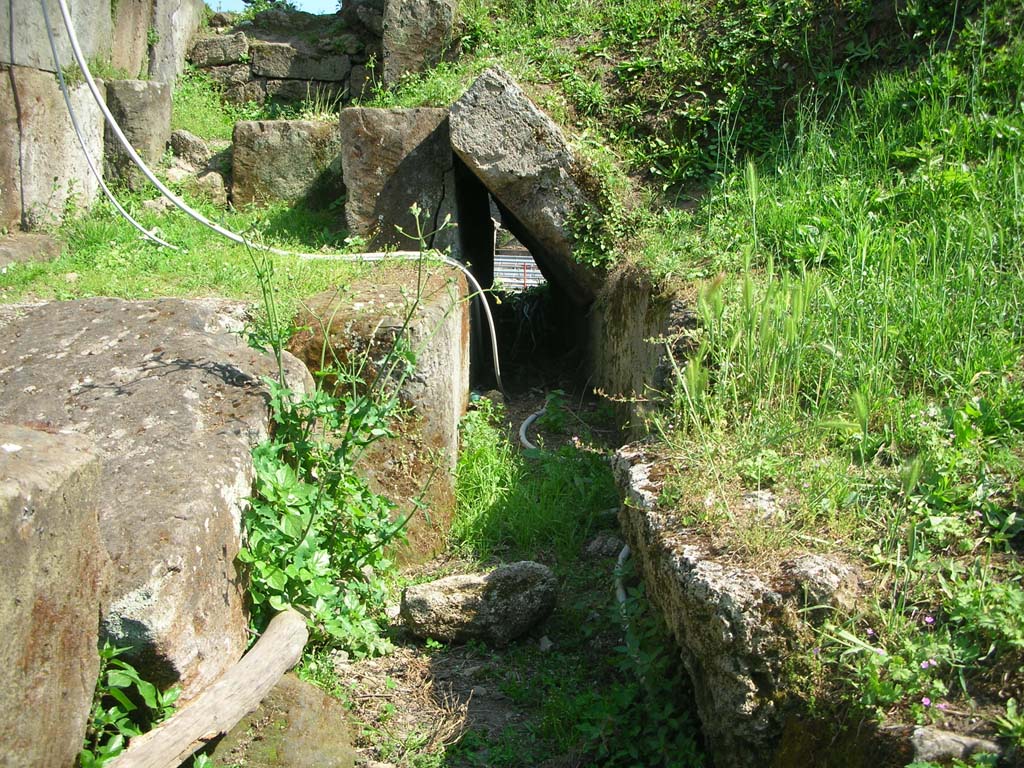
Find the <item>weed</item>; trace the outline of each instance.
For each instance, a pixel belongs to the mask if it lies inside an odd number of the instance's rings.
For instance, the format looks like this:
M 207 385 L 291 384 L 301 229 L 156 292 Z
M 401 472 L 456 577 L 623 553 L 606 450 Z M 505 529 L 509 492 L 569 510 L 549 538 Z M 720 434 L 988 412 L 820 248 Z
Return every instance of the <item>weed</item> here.
M 131 737 L 139 735 L 170 716 L 180 691 L 177 687 L 162 692 L 141 677 L 134 667 L 118 657 L 129 649 L 113 647 L 107 642 L 100 649 L 100 669 L 83 748 L 79 755 L 78 764 L 82 768 L 99 768 L 122 753 Z

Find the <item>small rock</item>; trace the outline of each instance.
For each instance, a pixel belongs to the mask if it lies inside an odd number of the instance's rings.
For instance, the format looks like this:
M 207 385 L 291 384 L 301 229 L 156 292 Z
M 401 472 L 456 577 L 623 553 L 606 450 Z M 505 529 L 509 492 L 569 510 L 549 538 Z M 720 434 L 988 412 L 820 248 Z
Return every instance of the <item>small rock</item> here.
M 596 559 L 600 558 L 617 556 L 624 546 L 623 540 L 618 536 L 612 533 L 606 532 L 600 532 L 586 546 L 585 553 L 588 558 Z
M 170 138 L 170 144 L 173 154 L 196 169 L 205 167 L 212 155 L 210 148 L 203 139 L 183 129 L 173 131 Z
M 142 207 L 150 211 L 157 213 L 164 213 L 175 207 L 167 198 L 160 196 L 162 197 L 144 201 L 142 203 Z
M 165 173 L 167 180 L 173 183 L 181 183 L 192 177 L 194 173 L 193 169 L 175 164 L 166 169 Z
M 547 617 L 554 608 L 557 594 L 557 580 L 549 568 L 533 561 L 523 561 L 502 566 L 487 574 L 458 575 L 407 588 L 402 595 L 401 615 L 410 631 L 418 637 L 454 642 L 477 638 L 500 647 L 521 636 Z
M 538 647 L 541 652 L 545 653 L 549 651 L 554 647 L 554 643 L 550 639 L 549 637 L 545 635 L 538 640 Z
M 216 171 L 209 171 L 202 174 L 196 178 L 195 183 L 197 190 L 206 196 L 214 203 L 219 206 L 224 207 L 228 205 L 228 194 L 224 178 L 222 174 Z
M 756 513 L 763 520 L 781 520 L 785 518 L 785 513 L 779 505 L 773 492 L 764 488 L 744 494 L 743 498 L 745 506 Z
M 70 272 L 65 274 L 64 278 L 67 283 L 71 284 L 75 283 L 79 280 L 80 276 L 78 273 Z
M 805 554 L 786 565 L 803 594 L 803 604 L 806 609 L 834 609 L 844 613 L 852 613 L 855 609 L 859 591 L 859 578 L 855 568 L 835 557 L 815 554 Z M 825 614 L 828 610 L 814 610 L 813 614 Z M 816 615 L 811 618 L 824 618 Z
M 971 755 L 982 753 L 1002 754 L 1000 747 L 994 742 L 925 726 L 915 728 L 911 739 L 914 749 L 914 761 L 943 761 L 953 759 L 967 760 Z
M 236 14 L 229 12 L 217 12 L 212 15 L 209 20 L 209 24 L 211 28 L 223 28 L 232 26 L 235 22 Z

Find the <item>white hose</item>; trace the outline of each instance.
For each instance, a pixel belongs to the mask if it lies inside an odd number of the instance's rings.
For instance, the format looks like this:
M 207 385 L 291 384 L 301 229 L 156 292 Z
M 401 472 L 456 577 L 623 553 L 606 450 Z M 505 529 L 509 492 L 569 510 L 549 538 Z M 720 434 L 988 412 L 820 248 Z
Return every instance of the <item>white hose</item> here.
M 624 545 L 618 556 L 614 574 L 617 601 L 618 602 L 625 622 L 625 608 L 627 597 L 623 579 L 623 570 L 627 561 L 631 555 L 631 550 L 629 545 Z
M 57 48 L 45 0 L 42 3 L 43 15 L 56 72 L 67 110 L 75 133 L 89 168 L 102 191 L 118 212 L 136 229 L 146 238 L 160 245 L 178 251 L 176 247 L 167 242 L 148 231 L 123 208 L 106 184 L 89 151 L 70 98 L 69 91 L 66 84 L 62 69 L 62 65 Z
M 82 72 L 88 86 L 108 125 L 133 162 L 159 191 L 178 208 L 195 220 L 217 233 L 240 245 L 282 256 L 294 256 L 305 260 L 322 259 L 332 259 L 357 262 L 373 262 L 387 259 L 412 260 L 423 258 L 423 254 L 410 252 L 363 254 L 315 254 L 287 251 L 252 242 L 212 221 L 183 201 L 156 177 L 132 146 L 109 110 L 99 92 L 78 42 L 66 0 L 57 0 L 75 59 Z M 501 379 L 496 330 L 492 314 L 481 285 L 466 266 L 451 258 L 437 253 L 436 259 L 460 270 L 466 277 L 474 293 L 478 295 L 483 306 L 491 337 L 493 362 L 498 389 L 504 391 Z M 52 31 L 48 28 L 51 45 L 54 45 Z M 46 15 L 45 0 L 39 0 Z
M 542 409 L 533 413 L 524 420 L 521 425 L 519 431 L 519 439 L 522 446 L 527 449 L 536 450 L 537 446 L 528 439 L 527 434 L 530 427 L 538 418 L 544 414 L 546 409 Z

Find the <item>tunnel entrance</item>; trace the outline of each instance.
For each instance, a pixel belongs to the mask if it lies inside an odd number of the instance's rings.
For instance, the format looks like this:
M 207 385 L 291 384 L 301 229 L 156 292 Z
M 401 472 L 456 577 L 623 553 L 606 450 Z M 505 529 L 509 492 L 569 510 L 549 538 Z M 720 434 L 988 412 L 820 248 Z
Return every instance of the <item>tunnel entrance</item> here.
M 509 394 L 525 393 L 531 389 L 574 389 L 582 384 L 581 377 L 586 358 L 587 337 L 586 306 L 579 305 L 557 276 L 548 267 L 543 248 L 522 222 L 518 221 L 456 155 L 454 160 L 458 218 L 458 239 L 462 258 L 484 289 L 496 325 L 503 382 Z M 471 387 L 478 389 L 491 389 L 496 385 L 485 321 L 478 306 L 474 306 L 471 359 Z

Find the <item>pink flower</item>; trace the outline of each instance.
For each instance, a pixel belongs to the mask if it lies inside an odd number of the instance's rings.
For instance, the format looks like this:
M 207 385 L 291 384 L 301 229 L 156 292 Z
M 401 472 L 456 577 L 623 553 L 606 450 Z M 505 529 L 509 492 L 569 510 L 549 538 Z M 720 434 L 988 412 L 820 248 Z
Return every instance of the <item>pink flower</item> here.
M 928 615 L 924 617 L 924 623 L 928 625 L 930 625 L 934 624 L 935 620 L 933 616 L 929 615 Z
M 920 664 L 920 668 L 923 669 L 928 669 L 930 665 L 929 661 L 922 661 Z
M 930 698 L 926 696 L 922 697 L 921 701 L 922 705 L 926 707 L 930 707 L 932 703 Z
M 941 702 L 936 705 L 936 707 L 940 710 L 946 710 L 948 706 L 945 702 Z
M 872 628 L 868 628 L 866 631 L 867 636 L 871 637 L 875 637 L 875 632 Z

